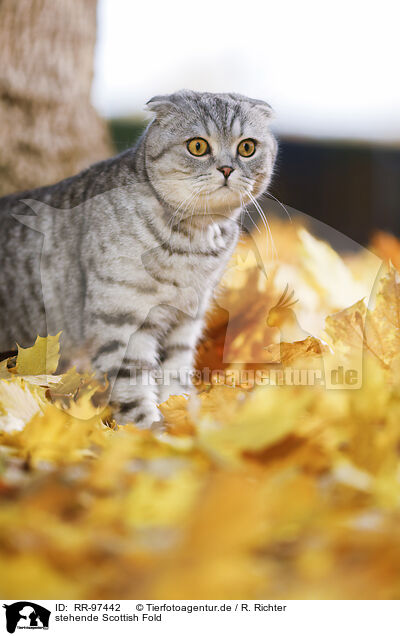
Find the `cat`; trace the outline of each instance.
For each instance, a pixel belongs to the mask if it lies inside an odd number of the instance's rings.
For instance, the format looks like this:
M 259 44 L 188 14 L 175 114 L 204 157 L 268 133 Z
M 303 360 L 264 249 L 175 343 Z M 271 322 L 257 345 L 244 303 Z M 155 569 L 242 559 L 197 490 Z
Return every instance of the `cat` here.
M 237 243 L 241 207 L 262 194 L 270 184 L 278 144 L 270 130 L 271 108 L 266 102 L 233 93 L 205 93 L 183 90 L 172 94 L 153 97 L 146 105 L 154 116 L 135 147 L 54 185 L 0 198 L 0 351 L 15 347 L 32 345 L 36 336 L 62 331 L 62 350 L 86 349 L 93 369 L 102 377 L 106 374 L 112 385 L 111 402 L 117 411 L 116 420 L 121 423 L 132 421 L 144 428 L 160 420 L 159 404 L 170 396 L 191 391 L 190 375 L 210 298 Z M 176 372 L 182 369 L 189 371 L 184 378 Z

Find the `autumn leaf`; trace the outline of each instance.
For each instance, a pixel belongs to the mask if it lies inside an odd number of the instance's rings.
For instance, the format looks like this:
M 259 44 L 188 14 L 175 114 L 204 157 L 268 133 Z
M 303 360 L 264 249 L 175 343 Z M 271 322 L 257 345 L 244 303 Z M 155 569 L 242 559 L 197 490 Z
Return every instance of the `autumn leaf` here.
M 388 273 L 382 277 L 374 309 L 368 313 L 366 323 L 366 337 L 369 345 L 380 352 L 380 357 L 387 366 L 399 355 L 400 349 L 400 276 L 397 270 L 392 266 Z
M 352 355 L 360 349 L 375 357 L 384 368 L 389 368 L 392 361 L 398 357 L 400 349 L 400 284 L 398 271 L 391 267 L 389 272 L 383 275 L 380 281 L 375 306 L 372 310 L 368 310 L 363 300 L 361 300 L 353 306 L 326 319 L 326 332 L 336 350 L 341 351 L 346 355 Z
M 9 361 L 5 360 L 2 360 L 0 363 L 0 380 L 3 379 L 10 379 L 10 373 L 8 369 L 7 362 Z
M 187 409 L 187 399 L 183 396 L 171 396 L 168 400 L 161 404 L 159 408 L 164 418 L 164 423 L 169 434 L 178 436 L 187 435 L 193 435 L 195 432 L 195 427 L 193 422 Z
M 367 313 L 367 308 L 364 301 L 360 300 L 352 306 L 326 318 L 326 322 L 325 331 L 333 347 L 340 350 L 345 354 L 350 355 L 364 346 L 365 336 L 364 326 Z
M 16 370 L 19 375 L 27 376 L 31 375 L 52 374 L 56 371 L 59 358 L 59 342 L 60 332 L 59 334 L 45 338 L 38 336 L 33 346 L 25 349 L 18 345 L 18 353 L 16 366 Z

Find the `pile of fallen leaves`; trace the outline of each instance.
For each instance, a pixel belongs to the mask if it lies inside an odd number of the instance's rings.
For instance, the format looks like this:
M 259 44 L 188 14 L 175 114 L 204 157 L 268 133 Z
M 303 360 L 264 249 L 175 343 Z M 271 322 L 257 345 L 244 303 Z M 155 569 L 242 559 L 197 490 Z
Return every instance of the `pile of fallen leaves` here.
M 195 397 L 176 396 L 161 405 L 165 430 L 143 431 L 132 425 L 117 427 L 109 410 L 100 404 L 104 389 L 90 374 L 80 374 L 74 369 L 57 376 L 58 337 L 38 338 L 35 345 L 0 363 L 0 540 L 1 595 L 5 598 L 163 598 L 193 599 L 276 598 L 400 598 L 400 546 L 398 535 L 400 516 L 400 285 L 397 270 L 367 251 L 342 256 L 301 227 L 276 222 L 273 231 L 279 257 L 260 264 L 250 237 L 239 246 L 218 291 L 197 360 L 198 369 L 210 369 L 210 380 L 202 378 Z M 268 384 L 213 382 L 212 371 L 288 370 L 319 370 L 326 383 L 280 382 L 278 373 Z M 340 367 L 358 372 L 356 385 L 327 386 L 327 375 Z M 399 263 L 399 243 L 380 234 L 375 246 L 382 258 Z

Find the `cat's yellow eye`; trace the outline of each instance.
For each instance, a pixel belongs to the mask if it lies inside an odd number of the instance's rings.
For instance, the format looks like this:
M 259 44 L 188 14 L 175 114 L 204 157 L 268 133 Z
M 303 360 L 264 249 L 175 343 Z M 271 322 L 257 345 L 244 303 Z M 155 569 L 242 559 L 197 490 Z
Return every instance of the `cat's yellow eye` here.
M 208 153 L 209 153 L 210 149 L 208 142 L 202 138 L 195 138 L 188 141 L 187 144 L 188 151 L 193 155 L 198 157 L 203 156 Z
M 250 157 L 255 153 L 256 147 L 256 142 L 252 139 L 245 139 L 240 142 L 237 149 L 239 155 L 243 157 Z

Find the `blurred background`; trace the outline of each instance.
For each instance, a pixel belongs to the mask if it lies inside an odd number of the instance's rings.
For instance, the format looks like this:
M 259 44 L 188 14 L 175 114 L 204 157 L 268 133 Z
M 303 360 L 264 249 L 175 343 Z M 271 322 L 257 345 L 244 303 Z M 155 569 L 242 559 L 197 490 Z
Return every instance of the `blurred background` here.
M 201 5 L 172 0 L 167 3 L 135 3 L 121 0 L 4 0 L 0 4 L 0 119 L 0 186 L 2 193 L 48 183 L 71 174 L 94 161 L 131 146 L 149 119 L 142 107 L 152 95 L 184 88 L 214 91 L 236 91 L 269 101 L 277 114 L 273 126 L 281 144 L 271 193 L 279 200 L 335 228 L 365 246 L 377 228 L 400 235 L 400 84 L 398 80 L 399 47 L 398 28 L 399 9 L 394 2 L 384 0 L 379 3 L 340 0 L 334 3 L 322 3 L 315 0 L 270 2 L 231 0 L 230 4 L 203 0 Z

